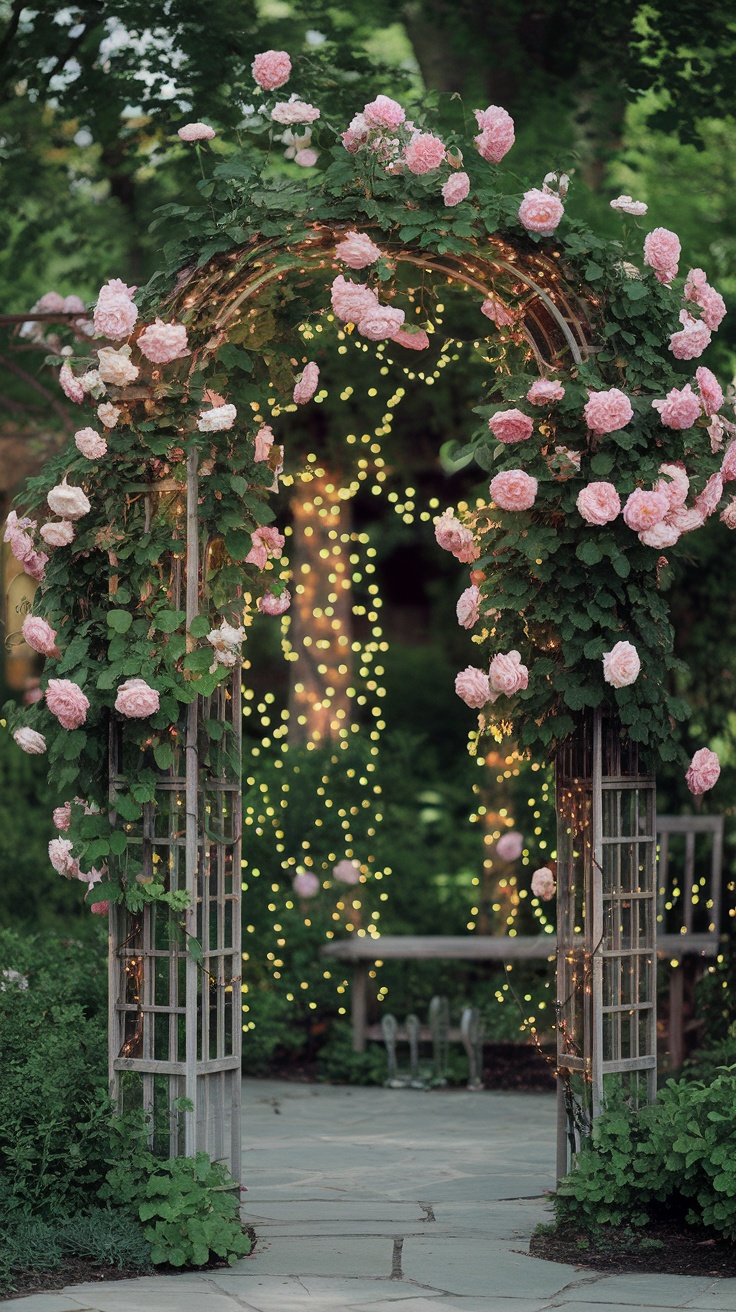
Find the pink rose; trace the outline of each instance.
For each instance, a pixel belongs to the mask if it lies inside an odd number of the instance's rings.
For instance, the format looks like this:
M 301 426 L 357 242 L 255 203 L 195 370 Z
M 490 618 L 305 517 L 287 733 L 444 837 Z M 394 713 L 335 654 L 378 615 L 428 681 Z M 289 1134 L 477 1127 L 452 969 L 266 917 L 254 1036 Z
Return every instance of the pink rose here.
M 722 296 L 708 284 L 704 271 L 700 269 L 691 269 L 687 278 L 684 291 L 685 299 L 697 304 L 701 308 L 703 321 L 712 332 L 717 330 L 726 312 L 726 307 Z
M 699 390 L 705 416 L 711 417 L 722 407 L 724 400 L 723 392 L 717 379 L 710 369 L 704 366 L 696 368 L 696 382 Z
M 685 504 L 689 491 L 689 479 L 684 468 L 681 464 L 665 463 L 659 466 L 659 472 L 662 476 L 655 485 L 654 491 L 666 494 L 671 511 L 677 509 Z
M 56 314 L 63 313 L 65 308 L 64 298 L 53 290 L 42 295 L 32 308 L 32 312 L 41 313 Z
M 476 543 L 471 529 L 461 524 L 450 510 L 446 510 L 435 524 L 435 537 L 441 548 L 450 552 L 460 561 L 464 563 L 471 563 L 479 558 L 480 550 Z
M 65 878 L 79 878 L 79 861 L 72 857 L 73 845 L 70 839 L 57 838 L 50 841 L 48 845 L 48 853 L 50 861 L 54 869 Z
M 102 348 L 97 351 L 99 362 L 98 374 L 102 382 L 123 388 L 138 378 L 140 371 L 138 367 L 130 362 L 130 347 L 126 345 L 119 349 L 109 348 Z
M 640 660 L 636 647 L 628 641 L 618 641 L 611 650 L 603 655 L 603 671 L 604 679 L 615 688 L 621 688 L 634 683 L 639 675 L 641 666 Z
M 70 730 L 74 730 L 82 725 L 86 720 L 90 702 L 79 686 L 71 680 L 65 679 L 50 679 L 45 694 L 46 702 L 49 710 L 59 721 L 63 728 Z
M 25 726 L 16 730 L 13 734 L 13 738 L 16 744 L 24 751 L 28 754 L 43 754 L 46 750 L 46 742 L 44 736 L 37 732 Z
M 255 564 L 257 568 L 264 569 L 269 555 L 276 559 L 280 559 L 285 540 L 278 530 L 271 526 L 263 526 L 255 530 L 251 536 L 252 547 L 246 558 L 246 562 Z
M 401 331 L 405 317 L 404 311 L 388 306 L 378 304 L 362 316 L 357 325 L 358 331 L 365 337 L 372 341 L 382 341 L 393 338 L 397 332 Z
M 531 890 L 534 896 L 544 901 L 549 901 L 554 897 L 556 890 L 556 882 L 553 872 L 547 867 L 540 867 L 533 874 L 531 882 Z
M 138 317 L 138 310 L 127 294 L 120 293 L 106 294 L 103 287 L 94 310 L 94 325 L 97 332 L 112 340 L 126 339 L 130 334 Z
M 46 544 L 52 547 L 58 547 L 68 545 L 73 541 L 75 534 L 73 524 L 66 519 L 59 522 L 49 522 L 40 527 L 40 535 Z
M 441 193 L 446 207 L 453 207 L 467 198 L 470 190 L 470 179 L 463 170 L 452 174 L 442 186 Z
M 704 747 L 694 753 L 686 775 L 687 786 L 693 795 L 700 795 L 709 790 L 716 784 L 720 775 L 720 763 L 717 754 Z
M 414 175 L 423 175 L 439 167 L 445 158 L 446 150 L 442 140 L 429 133 L 417 133 L 406 146 L 403 155 L 407 167 Z
M 639 533 L 639 539 L 642 544 L 656 549 L 660 551 L 675 545 L 681 535 L 679 528 L 673 523 L 668 515 L 666 519 L 647 530 Z
M 331 302 L 333 310 L 337 317 L 346 322 L 358 323 L 362 317 L 377 308 L 379 304 L 377 295 L 364 284 L 353 283 L 345 279 L 342 275 L 338 275 L 334 280 L 331 286 Z
M 511 830 L 501 835 L 496 844 L 495 852 L 498 858 L 502 860 L 513 861 L 518 860 L 522 853 L 524 842 L 523 836 L 520 832 Z
M 502 303 L 494 298 L 488 298 L 481 304 L 481 312 L 500 328 L 511 326 L 515 323 L 517 317 L 517 313 L 509 309 Z
M 106 440 L 89 426 L 75 433 L 75 444 L 82 455 L 91 460 L 97 460 L 106 455 L 108 448 Z
M 595 433 L 604 434 L 623 429 L 633 416 L 633 408 L 629 399 L 620 389 L 613 388 L 606 391 L 594 392 L 589 390 L 589 398 L 584 408 L 584 415 L 589 429 Z
M 92 914 L 105 915 L 109 913 L 110 904 L 109 901 L 101 901 L 91 904 L 90 909 Z
M 647 213 L 648 207 L 645 203 L 632 200 L 632 196 L 626 195 L 622 195 L 610 202 L 610 207 L 619 212 L 634 216 L 642 216 Z
M 535 405 L 545 406 L 563 399 L 566 390 L 559 382 L 549 379 L 538 378 L 534 381 L 526 395 L 529 402 Z
M 315 362 L 309 362 L 305 366 L 293 390 L 293 401 L 297 404 L 305 404 L 312 398 L 317 389 L 319 381 L 319 368 Z
M 186 326 L 176 323 L 165 323 L 157 317 L 154 323 L 148 325 L 138 337 L 137 344 L 144 356 L 153 363 L 166 364 L 189 354 Z
M 620 497 L 614 485 L 605 481 L 591 482 L 579 492 L 577 499 L 577 509 L 584 520 L 588 523 L 600 526 L 612 522 L 619 515 L 621 508 Z
M 628 527 L 638 533 L 644 532 L 652 528 L 663 520 L 670 510 L 670 502 L 666 494 L 652 490 L 636 489 L 628 498 L 624 507 L 623 517 Z
M 724 482 L 731 481 L 736 479 L 736 442 L 733 442 L 726 450 L 723 457 L 721 468 L 721 474 Z
M 347 233 L 335 249 L 335 256 L 354 270 L 359 270 L 377 261 L 383 254 L 379 247 L 374 244 L 367 234 L 353 230 Z
M 341 134 L 341 139 L 346 150 L 350 153 L 355 154 L 367 141 L 369 130 L 369 126 L 363 113 L 354 116 L 347 130 Z
M 310 168 L 315 166 L 319 157 L 318 151 L 313 148 L 307 147 L 296 151 L 294 155 L 294 162 L 299 166 L 305 168 Z
M 142 678 L 130 678 L 118 687 L 115 703 L 115 709 L 126 718 L 145 718 L 158 712 L 160 701 L 160 695 L 158 691 L 147 684 Z
M 84 400 L 85 390 L 80 380 L 75 377 L 71 368 L 68 364 L 63 364 L 60 370 L 59 377 L 59 383 L 67 398 L 76 403 L 80 403 Z
M 56 645 L 56 633 L 45 620 L 37 616 L 27 615 L 23 621 L 22 634 L 27 645 L 37 652 L 44 655 L 60 655 L 59 650 Z
M 512 147 L 515 141 L 514 120 L 503 107 L 492 105 L 483 110 L 474 111 L 480 132 L 474 139 L 474 143 L 481 156 L 487 161 L 495 164 L 499 163 Z
M 121 409 L 108 402 L 103 404 L 98 405 L 96 413 L 101 422 L 107 427 L 111 429 L 115 427 L 122 411 Z
M 719 516 L 720 520 L 731 530 L 736 529 L 736 496 L 728 502 Z
M 201 433 L 221 433 L 232 427 L 238 416 L 237 408 L 233 405 L 216 405 L 210 410 L 202 410 L 197 417 L 197 427 Z
M 292 886 L 294 893 L 301 898 L 310 898 L 319 893 L 321 887 L 319 878 L 313 872 L 302 870 L 297 872 L 293 879 Z
M 467 630 L 475 626 L 478 620 L 481 595 L 477 586 L 473 585 L 463 592 L 457 602 L 456 611 L 458 623 Z
M 341 882 L 353 886 L 360 882 L 360 863 L 356 860 L 343 859 L 334 866 L 332 872 L 333 877 Z
M 527 440 L 531 437 L 533 430 L 533 419 L 515 408 L 505 411 L 497 411 L 488 419 L 488 426 L 498 440 L 506 445 Z
M 668 284 L 676 277 L 681 250 L 680 242 L 675 232 L 660 227 L 655 229 L 646 236 L 644 244 L 644 260 L 654 271 L 658 281 Z
M 261 613 L 271 616 L 279 616 L 286 612 L 289 608 L 291 600 L 291 595 L 289 590 L 284 588 L 278 596 L 269 591 L 265 592 L 258 600 L 257 606 Z
M 274 441 L 274 436 L 271 428 L 267 425 L 263 425 L 255 435 L 255 451 L 254 458 L 256 462 L 262 462 L 268 460 L 269 454 Z
M 203 140 L 210 140 L 216 136 L 215 130 L 209 125 L 199 122 L 193 122 L 185 125 L 179 129 L 177 134 L 181 140 L 188 143 Z
M 68 800 L 60 807 L 54 809 L 53 814 L 53 822 L 56 828 L 63 832 L 68 831 L 71 821 L 71 804 Z
M 482 670 L 468 666 L 465 670 L 457 674 L 455 682 L 455 692 L 470 708 L 480 709 L 490 701 L 491 691 L 488 677 Z
M 253 77 L 257 84 L 265 90 L 274 90 L 285 84 L 289 79 L 292 69 L 292 64 L 289 54 L 284 51 L 269 50 L 256 55 L 251 66 Z
M 694 498 L 693 508 L 706 518 L 715 512 L 723 495 L 723 477 L 719 470 L 710 476 L 702 492 Z
M 681 331 L 671 334 L 669 348 L 677 359 L 687 360 L 699 357 L 711 342 L 711 333 L 704 322 L 689 315 L 685 309 L 680 312 L 680 321 L 683 326 Z
M 15 511 L 10 511 L 7 520 L 4 535 L 4 541 L 10 545 L 12 553 L 16 559 L 22 563 L 32 558 L 35 554 L 33 540 L 26 529 L 35 529 L 37 523 L 25 517 L 19 519 Z
M 109 279 L 107 283 L 101 288 L 98 294 L 98 301 L 101 302 L 115 297 L 122 296 L 132 301 L 136 288 L 135 286 L 128 286 L 122 279 Z
M 394 343 L 402 346 L 407 349 L 416 350 L 421 350 L 428 349 L 430 344 L 429 337 L 425 330 L 413 328 L 410 330 L 402 327 L 398 331 L 394 333 L 391 339 Z
M 683 430 L 691 428 L 701 413 L 701 402 L 692 389 L 688 382 L 682 389 L 673 388 L 664 400 L 652 400 L 652 407 L 659 410 L 661 421 L 664 425 L 674 429 Z
M 45 566 L 49 558 L 46 554 L 33 551 L 30 556 L 23 561 L 23 567 L 26 574 L 40 582 L 45 578 Z
M 286 126 L 303 123 L 311 123 L 320 118 L 320 110 L 312 105 L 300 101 L 297 96 L 293 96 L 290 101 L 277 103 L 271 111 L 271 119 L 280 124 Z
M 524 193 L 524 197 L 518 212 L 519 221 L 527 230 L 546 236 L 552 235 L 555 231 L 564 214 L 564 207 L 559 197 L 550 192 L 537 189 L 532 189 Z
M 397 128 L 404 122 L 406 117 L 405 112 L 398 102 L 385 95 L 381 94 L 373 101 L 365 105 L 362 116 L 366 124 L 372 128 L 378 127 Z
M 510 511 L 521 511 L 529 509 L 534 505 L 538 488 L 538 483 L 536 479 L 526 474 L 523 470 L 516 469 L 501 472 L 492 479 L 489 488 L 491 499 L 500 509 Z
M 528 687 L 528 668 L 522 664 L 519 651 L 513 650 L 506 654 L 498 653 L 490 662 L 488 678 L 491 691 L 491 700 L 495 701 L 497 696 L 503 694 L 510 696 Z
M 683 507 L 678 509 L 670 511 L 666 518 L 666 523 L 679 531 L 680 536 L 704 526 L 705 519 L 704 515 L 694 508 Z

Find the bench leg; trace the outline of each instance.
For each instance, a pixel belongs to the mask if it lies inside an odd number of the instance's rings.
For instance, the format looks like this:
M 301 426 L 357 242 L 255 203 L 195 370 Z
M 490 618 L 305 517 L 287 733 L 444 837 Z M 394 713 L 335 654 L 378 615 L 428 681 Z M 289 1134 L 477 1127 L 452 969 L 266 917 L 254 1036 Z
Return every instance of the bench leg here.
M 364 1052 L 366 1048 L 367 1002 L 367 992 L 369 973 L 369 963 L 360 961 L 355 963 L 352 988 L 352 1011 L 353 1051 L 358 1052 Z

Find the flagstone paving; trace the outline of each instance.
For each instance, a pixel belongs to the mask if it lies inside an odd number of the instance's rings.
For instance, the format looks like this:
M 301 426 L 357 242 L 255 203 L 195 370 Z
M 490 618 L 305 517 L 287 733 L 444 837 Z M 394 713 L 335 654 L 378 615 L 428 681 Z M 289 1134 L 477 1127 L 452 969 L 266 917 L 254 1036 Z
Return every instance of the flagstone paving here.
M 685 1307 L 696 1312 L 736 1312 L 736 1280 L 647 1275 L 610 1275 L 534 1259 L 527 1252 L 534 1226 L 550 1217 L 546 1192 L 554 1188 L 555 1106 L 551 1095 L 492 1092 L 384 1090 L 248 1080 L 244 1081 L 244 1215 L 259 1235 L 254 1253 L 223 1271 L 87 1284 L 13 1300 L 16 1312 L 553 1312 L 619 1312 L 623 1309 L 669 1312 Z

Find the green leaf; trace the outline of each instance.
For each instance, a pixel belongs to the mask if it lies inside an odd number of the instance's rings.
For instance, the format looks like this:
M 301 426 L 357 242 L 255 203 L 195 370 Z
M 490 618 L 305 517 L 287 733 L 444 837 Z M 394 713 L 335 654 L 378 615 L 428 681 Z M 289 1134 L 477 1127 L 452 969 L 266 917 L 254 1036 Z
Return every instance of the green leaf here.
M 600 265 L 593 261 L 591 261 L 587 264 L 584 275 L 585 280 L 591 282 L 600 279 L 605 273 L 605 269 Z
M 190 956 L 195 962 L 200 963 L 203 961 L 204 957 L 203 949 L 201 944 L 193 935 L 187 935 L 187 949 Z
M 133 621 L 133 617 L 130 612 L 118 609 L 114 609 L 107 612 L 107 625 L 117 633 L 122 634 L 128 631 Z
M 120 856 L 125 853 L 127 846 L 127 837 L 121 830 L 113 830 L 110 836 L 109 841 L 110 850 L 115 855 Z
M 596 542 L 591 539 L 587 539 L 580 543 L 576 550 L 576 556 L 585 563 L 591 565 L 597 564 L 602 558 L 602 553 Z
M 205 637 L 210 632 L 211 626 L 211 621 L 205 616 L 199 615 L 194 618 L 189 626 L 189 633 L 194 637 Z
M 171 633 L 184 623 L 186 618 L 186 612 L 178 610 L 165 609 L 158 612 L 154 618 L 153 623 L 154 628 L 159 631 L 165 633 Z
M 153 750 L 154 758 L 159 769 L 166 770 L 173 764 L 174 756 L 174 751 L 172 745 L 168 742 L 163 742 L 156 745 Z
M 591 471 L 598 475 L 606 475 L 610 473 L 614 466 L 615 461 L 612 453 L 608 452 L 598 452 L 592 458 L 590 463 Z
M 629 576 L 631 567 L 628 558 L 622 555 L 620 555 L 612 559 L 613 567 L 617 575 L 623 579 L 627 578 Z

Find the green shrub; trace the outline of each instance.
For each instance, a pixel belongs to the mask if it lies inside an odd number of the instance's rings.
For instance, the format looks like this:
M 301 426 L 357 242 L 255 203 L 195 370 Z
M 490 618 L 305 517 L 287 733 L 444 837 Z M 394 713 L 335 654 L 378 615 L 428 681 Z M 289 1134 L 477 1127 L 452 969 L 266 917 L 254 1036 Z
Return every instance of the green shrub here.
M 86 1259 L 95 1264 L 120 1268 L 128 1267 L 148 1271 L 152 1266 L 151 1245 L 145 1234 L 141 1222 L 124 1210 L 112 1207 L 100 1207 L 73 1216 L 61 1225 L 59 1233 L 62 1250 L 67 1255 Z
M 331 1026 L 328 1040 L 320 1050 L 318 1058 L 318 1077 L 328 1082 L 351 1084 L 363 1086 L 381 1085 L 386 1081 L 387 1069 L 386 1055 L 384 1046 L 370 1042 L 364 1053 L 354 1052 L 352 1044 L 352 1028 L 345 1022 L 337 1022 Z

